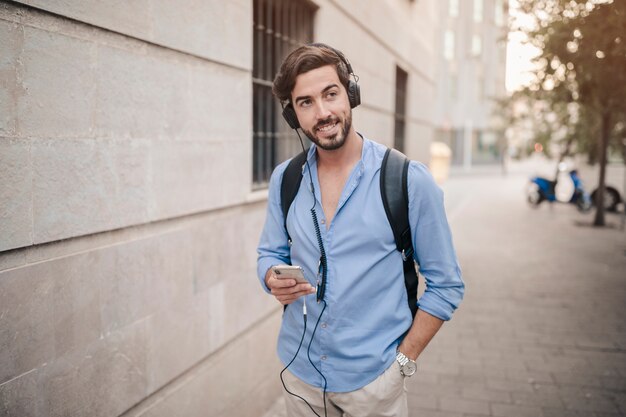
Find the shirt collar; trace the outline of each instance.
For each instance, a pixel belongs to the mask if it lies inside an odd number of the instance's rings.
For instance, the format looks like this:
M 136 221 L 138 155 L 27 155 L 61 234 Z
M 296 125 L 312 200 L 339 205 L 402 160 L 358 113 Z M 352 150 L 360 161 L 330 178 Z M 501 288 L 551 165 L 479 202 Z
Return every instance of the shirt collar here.
M 364 161 L 367 161 L 369 156 L 372 151 L 372 142 L 363 135 L 358 132 L 356 132 L 363 140 L 362 154 L 357 166 L 359 169 L 359 177 L 364 173 L 365 165 Z M 305 173 L 309 166 L 316 163 L 316 152 L 317 146 L 313 143 L 308 150 L 307 156 L 307 160 L 308 164 L 305 165 L 305 169 L 303 170 L 303 174 Z

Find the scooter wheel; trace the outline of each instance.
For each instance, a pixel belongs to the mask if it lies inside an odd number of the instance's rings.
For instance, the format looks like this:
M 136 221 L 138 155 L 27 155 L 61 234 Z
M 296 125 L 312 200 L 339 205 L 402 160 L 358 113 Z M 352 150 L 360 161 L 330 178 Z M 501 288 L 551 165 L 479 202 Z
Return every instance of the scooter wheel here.
M 590 211 L 592 207 L 593 206 L 590 198 L 585 198 L 585 196 L 581 194 L 576 200 L 576 205 L 579 211 L 584 213 Z
M 621 197 L 618 191 L 611 187 L 606 187 L 604 197 L 604 202 L 605 210 L 609 212 L 616 212 L 618 206 L 621 201 Z M 597 189 L 592 192 L 591 199 L 593 205 L 596 205 L 596 195 L 598 190 Z
M 527 196 L 527 201 L 531 206 L 536 207 L 543 201 L 545 200 L 545 196 L 537 184 L 532 183 L 528 185 Z

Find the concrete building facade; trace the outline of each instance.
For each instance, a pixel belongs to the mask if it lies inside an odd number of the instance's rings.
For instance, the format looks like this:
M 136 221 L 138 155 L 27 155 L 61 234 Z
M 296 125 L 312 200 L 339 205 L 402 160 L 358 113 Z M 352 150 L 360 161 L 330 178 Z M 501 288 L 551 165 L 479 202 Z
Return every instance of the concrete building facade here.
M 256 245 L 264 221 L 267 193 L 262 180 L 254 177 L 253 88 L 264 83 L 254 78 L 254 30 L 269 30 L 254 23 L 256 7 L 284 7 L 305 1 L 247 0 L 101 2 L 94 0 L 28 0 L 0 2 L 0 416 L 259 416 L 274 402 L 281 390 L 275 344 L 282 308 L 261 290 L 256 275 Z M 439 1 L 318 0 L 305 2 L 312 12 L 312 38 L 343 50 L 360 79 L 363 103 L 354 113 L 354 125 L 368 137 L 389 145 L 399 142 L 410 157 L 426 162 L 434 128 Z M 280 131 L 283 122 L 273 115 L 271 120 Z
M 504 131 L 498 130 L 494 115 L 496 100 L 506 97 L 505 82 L 506 60 L 506 38 L 508 31 L 508 0 L 446 0 L 441 2 L 440 14 L 439 51 L 438 57 L 439 65 L 435 123 L 437 128 L 436 139 L 449 145 L 452 151 L 452 164 L 463 165 L 467 168 L 474 164 L 498 162 L 504 147 Z

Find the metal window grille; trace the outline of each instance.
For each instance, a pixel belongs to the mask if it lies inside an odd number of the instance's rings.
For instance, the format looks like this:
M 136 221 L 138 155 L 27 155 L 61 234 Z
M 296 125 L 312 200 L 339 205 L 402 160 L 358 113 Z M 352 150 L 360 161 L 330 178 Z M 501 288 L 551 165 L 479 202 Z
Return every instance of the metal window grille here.
M 253 167 L 253 184 L 256 189 L 266 187 L 275 166 L 282 161 L 296 154 L 300 148 L 299 144 L 293 132 L 285 122 L 279 120 L 282 111 L 278 102 L 272 95 L 272 82 L 281 63 L 288 53 L 299 45 L 313 41 L 313 17 L 317 7 L 305 0 L 254 0 L 253 5 Z
M 394 117 L 395 121 L 394 130 L 394 148 L 404 153 L 405 137 L 406 115 L 407 82 L 408 84 L 408 73 L 396 66 L 396 86 L 395 109 L 395 113 Z

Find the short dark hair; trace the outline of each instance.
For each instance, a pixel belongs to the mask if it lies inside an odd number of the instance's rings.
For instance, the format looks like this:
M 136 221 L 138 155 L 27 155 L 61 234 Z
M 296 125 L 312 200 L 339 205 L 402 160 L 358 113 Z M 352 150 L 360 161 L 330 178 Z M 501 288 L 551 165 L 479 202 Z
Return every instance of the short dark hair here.
M 290 101 L 296 78 L 299 75 L 324 66 L 330 65 L 334 66 L 338 75 L 340 81 L 347 90 L 348 88 L 350 74 L 346 64 L 340 56 L 341 52 L 327 45 L 318 43 L 304 45 L 297 48 L 288 55 L 283 62 L 273 82 L 273 86 L 272 91 L 275 97 L 282 102 Z

